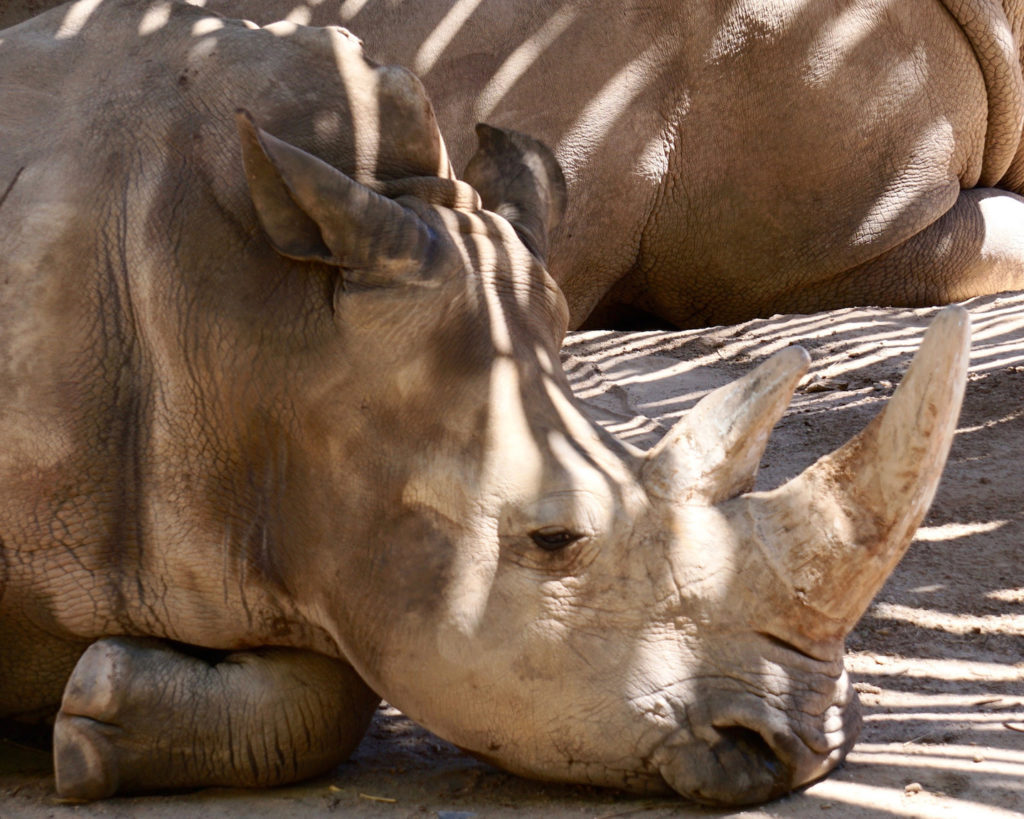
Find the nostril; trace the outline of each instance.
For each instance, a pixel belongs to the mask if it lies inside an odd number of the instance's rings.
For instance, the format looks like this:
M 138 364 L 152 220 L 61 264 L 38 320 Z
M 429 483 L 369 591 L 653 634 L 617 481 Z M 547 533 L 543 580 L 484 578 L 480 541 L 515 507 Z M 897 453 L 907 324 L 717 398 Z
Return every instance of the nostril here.
M 739 754 L 748 761 L 752 762 L 773 780 L 778 780 L 786 776 L 787 767 L 772 747 L 758 731 L 739 725 L 730 725 L 728 726 L 713 726 L 720 737 L 719 747 L 715 749 L 716 754 L 725 755 Z
M 751 804 L 776 798 L 794 787 L 794 761 L 790 756 L 785 736 L 770 730 L 768 724 L 760 731 L 743 724 L 741 720 L 727 717 L 718 722 L 703 725 L 698 735 L 690 734 L 689 741 L 681 744 L 667 743 L 662 746 L 663 758 L 656 761 L 661 775 L 669 786 L 687 798 L 706 804 L 717 806 Z

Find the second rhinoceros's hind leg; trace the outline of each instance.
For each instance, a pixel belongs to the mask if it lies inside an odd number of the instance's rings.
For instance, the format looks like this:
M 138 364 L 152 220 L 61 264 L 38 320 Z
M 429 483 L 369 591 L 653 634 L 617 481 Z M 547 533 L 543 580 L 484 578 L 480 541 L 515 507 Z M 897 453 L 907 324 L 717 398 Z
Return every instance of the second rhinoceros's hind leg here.
M 961 191 L 952 208 L 930 226 L 881 256 L 820 287 L 815 310 L 854 304 L 869 304 L 887 306 L 925 306 L 949 303 L 1010 290 L 1024 290 L 1024 197 L 995 188 L 976 188 Z
M 83 654 L 68 681 L 54 730 L 54 756 L 57 791 L 66 798 L 96 799 L 119 793 L 211 786 L 268 786 L 290 782 L 325 772 L 346 758 L 362 738 L 378 699 L 349 665 L 313 652 L 276 648 L 233 653 L 211 661 L 156 640 L 118 637 L 98 640 Z

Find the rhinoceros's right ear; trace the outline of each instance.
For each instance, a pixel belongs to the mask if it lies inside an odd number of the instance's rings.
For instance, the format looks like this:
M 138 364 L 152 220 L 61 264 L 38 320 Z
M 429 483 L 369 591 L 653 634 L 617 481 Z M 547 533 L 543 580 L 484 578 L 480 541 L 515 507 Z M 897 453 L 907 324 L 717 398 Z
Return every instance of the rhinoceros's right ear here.
M 479 123 L 476 127 L 479 147 L 464 171 L 463 178 L 479 192 L 485 208 L 505 217 L 512 225 L 523 242 L 535 256 L 545 261 L 548 249 L 548 235 L 562 217 L 566 203 L 566 185 L 560 165 L 551 150 L 544 144 L 524 134 Z
M 386 284 L 390 278 L 400 280 L 420 270 L 429 253 L 433 234 L 419 217 L 396 202 L 369 189 L 320 159 L 255 127 L 248 112 L 239 111 L 236 116 L 246 174 L 252 199 L 260 222 L 273 246 L 283 255 L 300 260 L 319 260 L 351 270 L 365 270 L 376 283 Z

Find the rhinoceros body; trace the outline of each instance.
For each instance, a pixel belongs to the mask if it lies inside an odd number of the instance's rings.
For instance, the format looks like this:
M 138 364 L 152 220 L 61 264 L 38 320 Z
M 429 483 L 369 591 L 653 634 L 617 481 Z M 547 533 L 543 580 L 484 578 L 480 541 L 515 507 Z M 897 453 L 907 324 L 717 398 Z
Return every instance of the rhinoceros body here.
M 71 797 L 211 784 L 271 785 L 330 769 L 357 743 L 380 695 L 447 738 L 518 773 L 734 804 L 766 799 L 827 773 L 856 739 L 857 702 L 842 664 L 843 640 L 906 547 L 934 491 L 955 425 L 967 349 L 963 314 L 944 313 L 887 411 L 855 440 L 772 492 L 750 493 L 765 439 L 808 363 L 796 347 L 707 398 L 647 454 L 621 444 L 601 431 L 571 394 L 557 359 L 568 310 L 541 260 L 563 200 L 558 167 L 543 147 L 524 136 L 483 127 L 464 182 L 454 178 L 422 86 L 405 70 L 373 66 L 345 31 L 281 25 L 260 28 L 161 0 L 86 0 L 0 33 L 0 568 L 0 717 L 25 721 L 55 718 L 56 788 Z
M 370 56 L 409 66 L 424 80 L 459 168 L 474 148 L 465 136 L 478 119 L 525 131 L 552 145 L 569 182 L 569 209 L 553 240 L 549 268 L 569 299 L 572 326 L 661 321 L 684 327 L 731 323 L 779 312 L 806 312 L 860 304 L 929 305 L 1024 286 L 1024 200 L 1024 154 L 1021 141 L 1024 105 L 1020 58 L 1024 3 L 947 0 L 896 4 L 879 0 L 804 2 L 800 0 L 568 0 L 453 2 L 449 0 L 376 0 L 343 4 L 261 0 L 211 0 L 208 7 L 266 22 L 283 17 L 345 24 L 364 40 Z

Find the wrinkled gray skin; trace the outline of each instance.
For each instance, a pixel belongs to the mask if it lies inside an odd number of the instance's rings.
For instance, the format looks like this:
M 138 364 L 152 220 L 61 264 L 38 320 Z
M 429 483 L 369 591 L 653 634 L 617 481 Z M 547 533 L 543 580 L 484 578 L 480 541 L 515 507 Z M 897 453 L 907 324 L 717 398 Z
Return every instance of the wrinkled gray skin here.
M 302 0 L 210 0 L 206 5 L 265 23 L 283 17 L 344 24 L 365 40 L 368 55 L 410 67 L 425 81 L 458 168 L 472 152 L 471 127 L 480 120 L 525 131 L 553 146 L 569 182 L 569 210 L 552 240 L 549 269 L 567 295 L 573 327 L 663 321 L 682 327 L 733 323 L 778 312 L 807 312 L 859 304 L 931 305 L 1024 286 L 1024 151 L 1024 90 L 1019 59 L 1024 1 L 940 0 L 909 3 L 890 0 L 536 0 L 311 2 Z
M 90 0 L 0 32 L 0 646 L 0 717 L 27 722 L 53 717 L 57 791 L 66 796 L 96 799 L 113 793 L 208 785 L 274 785 L 330 769 L 356 745 L 381 695 L 442 736 L 519 773 L 734 804 L 768 799 L 827 773 L 853 745 L 858 725 L 856 698 L 842 665 L 843 640 L 905 549 L 933 494 L 954 428 L 968 352 L 963 311 L 943 314 L 887 411 L 859 437 L 775 491 L 750 493 L 765 439 L 807 366 L 806 353 L 793 347 L 699 404 L 651 453 L 638 453 L 602 433 L 571 395 L 557 359 L 568 310 L 540 257 L 563 201 L 556 164 L 532 139 L 483 127 L 466 182 L 455 181 L 426 96 L 407 71 L 372 66 L 346 32 L 281 26 L 258 29 L 162 1 Z

